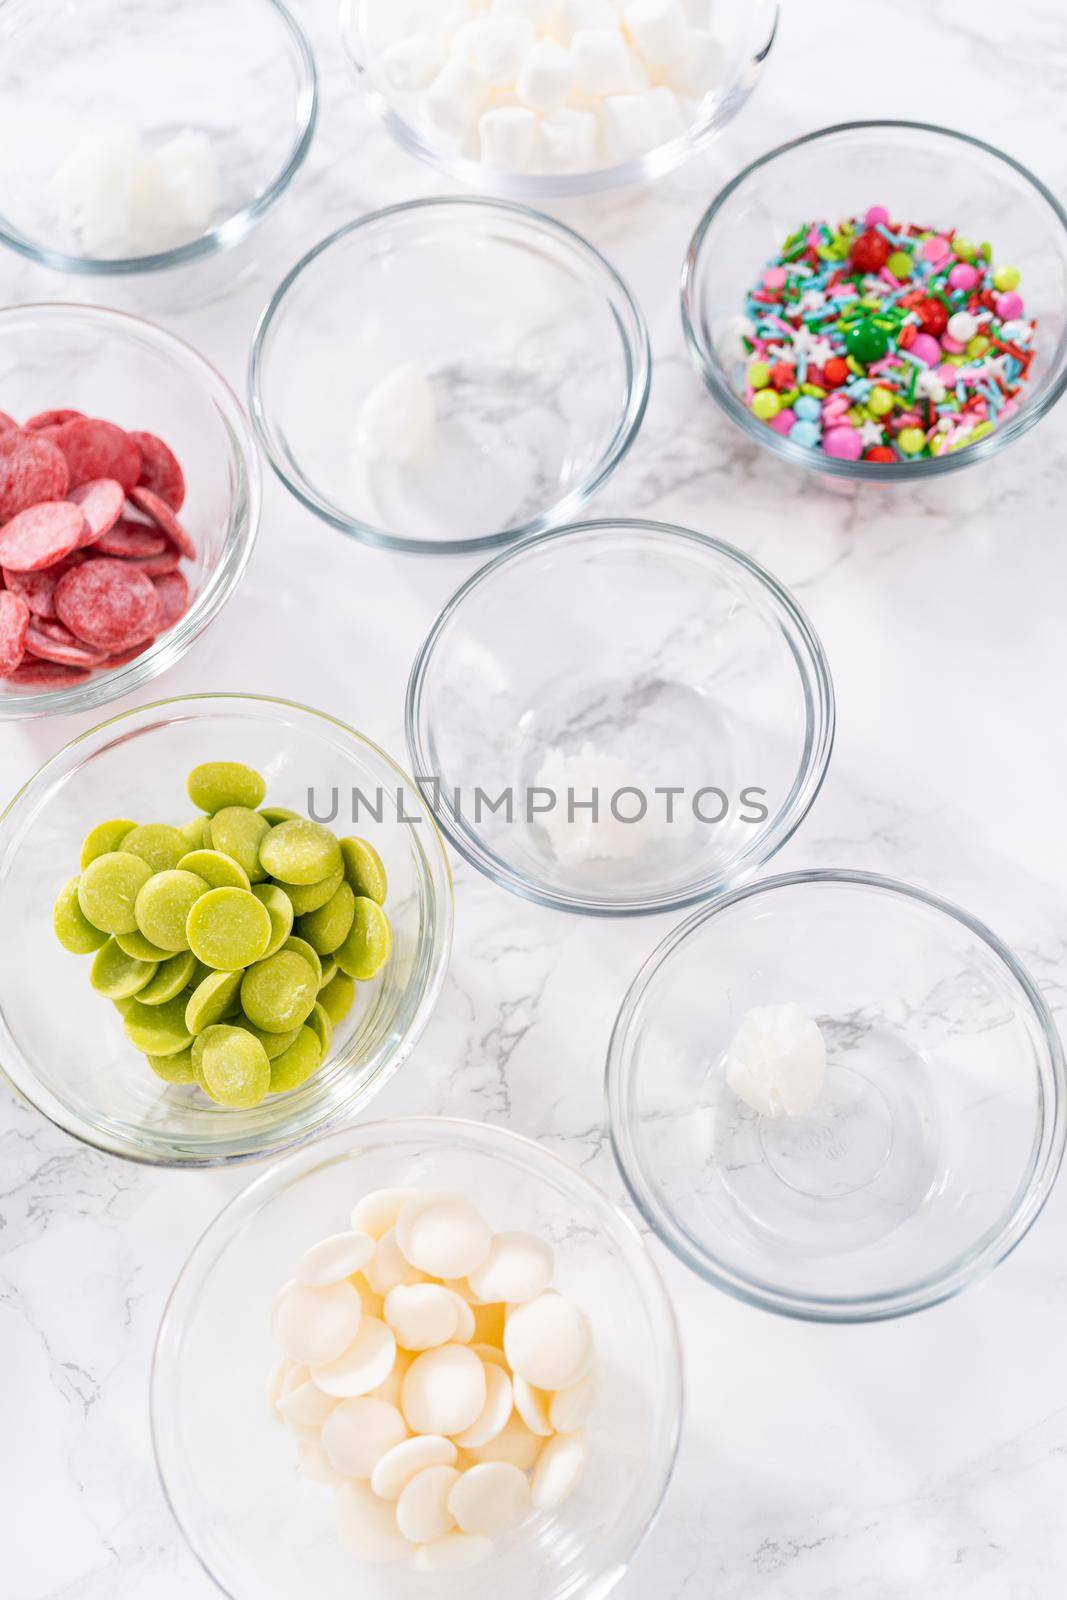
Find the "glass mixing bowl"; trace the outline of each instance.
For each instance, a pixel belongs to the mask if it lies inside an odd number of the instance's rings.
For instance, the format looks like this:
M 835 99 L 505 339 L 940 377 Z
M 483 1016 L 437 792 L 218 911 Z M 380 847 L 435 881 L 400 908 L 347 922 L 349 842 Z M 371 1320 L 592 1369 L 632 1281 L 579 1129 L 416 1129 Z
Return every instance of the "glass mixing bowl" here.
M 569 228 L 525 208 L 462 198 L 413 202 L 362 218 L 324 240 L 286 276 L 260 320 L 250 363 L 250 407 L 260 438 L 279 477 L 308 508 L 345 534 L 388 549 L 430 553 L 478 551 L 567 520 L 606 481 L 633 443 L 647 405 L 651 359 L 645 322 L 627 287 L 603 257 Z M 436 420 L 430 441 L 407 457 L 408 432 L 369 449 L 360 432 L 367 410 L 399 375 L 406 396 L 411 382 L 430 385 Z
M 673 1468 L 683 1410 L 681 1359 L 676 1321 L 662 1282 L 634 1228 L 586 1177 L 540 1145 L 490 1125 L 434 1118 L 362 1124 L 334 1134 L 270 1168 L 221 1213 L 197 1244 L 174 1289 L 161 1325 L 152 1375 L 151 1408 L 156 1457 L 166 1494 L 183 1534 L 208 1573 L 231 1600 L 326 1600 L 407 1600 L 430 1592 L 476 1600 L 599 1600 L 618 1582 L 656 1516 Z M 270 1415 L 264 1387 L 276 1357 L 271 1332 L 271 1303 L 294 1262 L 311 1243 L 342 1228 L 356 1199 L 375 1188 L 410 1185 L 463 1189 L 495 1229 L 515 1228 L 540 1234 L 555 1246 L 557 1287 L 583 1307 L 591 1320 L 598 1361 L 598 1401 L 586 1427 L 590 1459 L 576 1491 L 557 1511 L 535 1517 L 498 1542 L 496 1558 L 455 1576 L 422 1577 L 404 1567 L 367 1567 L 343 1548 L 334 1532 L 330 1490 L 298 1473 L 295 1438 Z
M 876 120 L 831 127 L 784 144 L 745 168 L 716 197 L 693 236 L 683 272 L 681 313 L 692 362 L 719 406 L 758 444 L 784 460 L 833 477 L 887 483 L 931 478 L 992 457 L 1044 417 L 1067 387 L 1067 212 L 1047 187 L 1011 157 L 982 141 L 934 125 Z M 1019 412 L 990 434 L 967 446 L 933 457 L 900 459 L 891 463 L 841 459 L 791 441 L 755 416 L 743 400 L 746 361 L 739 355 L 737 327 L 751 287 L 763 267 L 801 222 L 823 217 L 833 222 L 865 212 L 874 204 L 884 206 L 894 218 L 957 231 L 976 240 L 992 240 L 996 262 L 1020 268 L 1027 315 L 1037 317 L 1036 354 Z
M 49 761 L 10 802 L 0 821 L 0 896 L 19 938 L 11 940 L 0 974 L 0 1069 L 31 1104 L 68 1133 L 108 1153 L 160 1165 L 195 1166 L 263 1156 L 311 1137 L 366 1104 L 408 1055 L 433 1010 L 446 969 L 452 928 L 451 878 L 442 841 L 415 787 L 387 755 L 356 731 L 322 713 L 283 701 L 240 695 L 201 695 L 166 701 L 127 712 L 76 739 Z M 90 987 L 86 961 L 62 949 L 52 928 L 52 903 L 64 883 L 77 872 L 81 842 L 94 824 L 117 815 L 180 824 L 196 812 L 184 793 L 187 773 L 203 760 L 241 760 L 261 772 L 268 781 L 268 803 L 315 815 L 338 831 L 368 837 L 384 859 L 390 884 L 386 907 L 393 931 L 393 952 L 383 972 L 364 986 L 348 1019 L 337 1028 L 329 1061 L 303 1087 L 244 1111 L 209 1102 L 195 1087 L 161 1083 L 126 1038 L 117 1009 Z M 355 816 L 354 789 L 366 798 Z
M 278 200 L 303 162 L 313 136 L 317 101 L 315 62 L 305 34 L 276 0 L 6 0 L 0 7 L 0 241 L 32 260 L 58 270 L 81 274 L 134 274 L 180 265 L 240 242 Z M 166 217 L 152 219 L 142 247 L 131 250 L 111 218 L 75 223 L 69 186 L 85 211 L 86 197 L 101 189 L 113 214 L 145 180 L 131 168 L 127 145 L 139 138 L 148 156 L 189 134 L 206 147 L 215 172 L 215 204 L 208 226 L 199 227 L 200 204 L 193 205 L 180 233 L 169 236 L 175 210 L 190 201 L 198 182 L 186 163 L 169 198 Z M 52 184 L 60 168 L 88 139 L 93 145 L 93 167 L 64 183 L 62 199 Z
M 460 588 L 438 616 L 413 666 L 408 690 L 407 735 L 412 766 L 449 840 L 474 866 L 511 891 L 559 909 L 606 916 L 665 911 L 699 901 L 753 873 L 788 840 L 814 802 L 829 762 L 834 724 L 833 692 L 821 645 L 795 602 L 774 578 L 736 549 L 702 534 L 663 524 L 606 520 L 577 525 L 535 538 L 496 558 Z M 577 837 L 569 825 L 590 816 L 594 787 L 598 811 L 595 827 Z
M 608 1054 L 608 1095 L 613 1146 L 631 1193 L 648 1223 L 676 1255 L 707 1281 L 750 1303 L 790 1316 L 825 1322 L 867 1322 L 913 1312 L 947 1299 L 992 1270 L 1023 1237 L 1046 1201 L 1062 1160 L 1065 1133 L 1063 1048 L 1046 1004 L 1015 956 L 972 916 L 916 888 L 862 873 L 822 871 L 776 877 L 726 896 L 686 921 L 665 940 L 638 975 L 619 1014 Z M 770 1118 L 757 1115 L 726 1084 L 726 1050 L 747 1010 L 778 1004 L 796 1004 L 820 1026 L 829 1056 L 826 1084 L 809 1114 Z
M 467 140 L 446 134 L 431 120 L 420 94 L 395 89 L 383 69 L 381 56 L 384 49 L 416 30 L 425 31 L 427 8 L 420 0 L 341 0 L 341 38 L 367 103 L 403 149 L 471 188 L 506 198 L 535 201 L 555 196 L 575 196 L 655 179 L 671 171 L 716 140 L 745 105 L 761 77 L 775 39 L 779 17 L 779 0 L 714 0 L 712 26 L 721 50 L 722 64 L 717 86 L 695 106 L 693 120 L 682 133 L 642 155 L 618 164 L 606 164 L 583 171 L 562 173 L 501 171 L 481 161 Z

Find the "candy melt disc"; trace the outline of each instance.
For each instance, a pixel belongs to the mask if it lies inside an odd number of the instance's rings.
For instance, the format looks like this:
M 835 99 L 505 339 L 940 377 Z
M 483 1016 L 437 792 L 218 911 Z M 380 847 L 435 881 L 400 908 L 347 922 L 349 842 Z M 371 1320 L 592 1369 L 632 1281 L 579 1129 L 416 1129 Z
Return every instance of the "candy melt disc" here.
M 314 1481 L 334 1486 L 347 1482 L 331 1465 L 319 1438 L 308 1434 L 299 1440 L 297 1448 L 298 1462 L 302 1471 Z
M 152 635 L 158 629 L 160 606 L 152 581 L 142 572 L 114 558 L 96 558 L 73 567 L 65 573 L 56 586 L 54 601 L 58 616 L 82 641 L 117 651 Z
M 293 1360 L 311 1365 L 333 1362 L 345 1352 L 357 1335 L 362 1315 L 362 1306 L 358 1293 L 346 1282 L 315 1289 L 292 1281 L 282 1289 L 275 1301 L 272 1327 L 276 1342 L 283 1352 Z
M 417 1435 L 401 1442 L 379 1459 L 371 1476 L 371 1488 L 382 1499 L 397 1501 L 408 1483 L 418 1474 L 429 1468 L 438 1466 L 453 1467 L 457 1458 L 457 1449 L 453 1442 L 440 1435 Z
M 322 1430 L 323 1447 L 332 1466 L 345 1477 L 369 1479 L 381 1458 L 408 1437 L 408 1430 L 403 1417 L 396 1408 L 383 1401 L 368 1396 L 341 1401 L 328 1416 Z
M 513 1412 L 503 1429 L 485 1445 L 470 1448 L 469 1453 L 478 1463 L 495 1462 L 508 1462 L 523 1471 L 529 1471 L 537 1460 L 543 1444 L 542 1439 L 530 1431 L 517 1413 Z
M 451 1491 L 448 1503 L 449 1511 L 463 1532 L 490 1537 L 510 1531 L 530 1514 L 532 1507 L 530 1483 L 525 1473 L 516 1466 L 505 1463 L 478 1464 L 458 1477 Z
M 512 1312 L 505 1327 L 504 1350 L 513 1372 L 540 1388 L 554 1390 L 569 1386 L 583 1375 L 591 1351 L 591 1335 L 588 1322 L 583 1312 L 559 1294 L 550 1291 Z
M 456 1308 L 457 1318 L 456 1329 L 452 1337 L 454 1342 L 462 1344 L 468 1343 L 474 1338 L 476 1330 L 476 1323 L 474 1310 L 467 1300 L 450 1288 L 446 1288 L 446 1292 L 450 1295 Z
M 335 1502 L 336 1518 L 339 1535 L 346 1547 L 363 1560 L 372 1564 L 383 1565 L 405 1560 L 410 1553 L 410 1546 L 397 1527 L 395 1510 L 392 1504 L 377 1497 L 365 1483 L 346 1482 L 337 1487 Z
M 324 1365 L 315 1364 L 312 1368 L 312 1379 L 325 1393 L 342 1398 L 355 1397 L 368 1394 L 386 1380 L 392 1369 L 396 1353 L 396 1342 L 390 1327 L 373 1317 L 362 1315 L 355 1339 L 341 1356 Z
M 503 1365 L 483 1363 L 486 1386 L 486 1399 L 480 1415 L 470 1427 L 456 1435 L 455 1442 L 461 1448 L 467 1450 L 476 1448 L 487 1444 L 502 1432 L 512 1414 L 513 1404 L 512 1382 Z
M 551 1396 L 547 1391 L 533 1387 L 523 1378 L 516 1375 L 513 1382 L 514 1407 L 533 1434 L 547 1438 L 554 1431 L 549 1419 L 549 1404 Z
M 145 488 L 158 497 L 175 513 L 181 510 L 186 493 L 184 476 L 178 460 L 163 440 L 148 432 L 131 431 L 129 437 L 141 452 L 141 470 L 137 487 Z
M 30 618 L 29 608 L 21 597 L 5 590 L 0 593 L 0 677 L 8 677 L 18 668 L 24 657 Z
M 450 1344 L 419 1354 L 403 1379 L 401 1395 L 402 1410 L 411 1428 L 416 1432 L 449 1435 L 461 1433 L 478 1419 L 485 1405 L 487 1392 L 485 1370 L 480 1360 L 465 1346 Z
M 457 1194 L 438 1194 L 410 1201 L 401 1209 L 396 1226 L 397 1241 L 403 1253 L 412 1264 L 424 1272 L 442 1278 L 464 1278 L 486 1261 L 492 1242 L 492 1233 L 483 1217 L 464 1196 Z
M 424 1274 L 414 1267 L 401 1251 L 398 1244 L 395 1229 L 391 1227 L 381 1236 L 374 1254 L 366 1269 L 366 1275 L 371 1286 L 378 1294 L 387 1295 L 390 1290 L 399 1285 L 410 1285 L 425 1281 Z
M 455 1520 L 449 1509 L 449 1498 L 461 1475 L 449 1464 L 428 1467 L 414 1475 L 402 1490 L 396 1505 L 396 1520 L 401 1533 L 413 1543 L 427 1543 L 442 1537 L 454 1528 Z
M 417 1572 L 432 1573 L 466 1570 L 482 1563 L 493 1555 L 493 1544 L 488 1538 L 471 1536 L 460 1533 L 449 1533 L 439 1540 L 420 1546 L 415 1550 L 412 1560 L 413 1567 Z
M 592 1410 L 595 1402 L 596 1386 L 593 1374 L 589 1374 L 577 1383 L 551 1395 L 548 1408 L 548 1419 L 553 1430 L 559 1433 L 572 1433 L 582 1427 Z
M 51 441 L 36 434 L 17 432 L 0 435 L 0 524 L 5 524 L 23 511 L 43 501 L 61 500 L 70 488 L 70 474 L 65 458 Z
M 424 1351 L 453 1341 L 459 1318 L 459 1308 L 464 1303 L 440 1285 L 426 1283 L 413 1285 L 399 1285 L 390 1290 L 385 1299 L 385 1318 L 402 1347 L 411 1351 Z
M 115 479 L 104 478 L 92 480 L 71 490 L 68 495 L 69 502 L 79 507 L 85 519 L 86 527 L 83 544 L 91 545 L 109 533 L 119 523 L 125 502 L 125 495 L 121 484 Z
M 416 1189 L 396 1187 L 377 1190 L 365 1196 L 354 1206 L 351 1216 L 352 1230 L 365 1232 L 379 1240 L 390 1228 L 394 1227 L 398 1216 L 404 1204 L 418 1193 Z
M 581 1477 L 586 1464 L 587 1452 L 584 1436 L 581 1432 L 556 1435 L 546 1443 L 537 1460 L 530 1482 L 530 1489 L 533 1506 L 540 1511 L 548 1511 L 560 1505 L 573 1491 Z
M 286 1391 L 279 1399 L 278 1408 L 285 1421 L 291 1425 L 301 1427 L 321 1428 L 337 1402 L 335 1398 L 325 1393 L 309 1379 Z
M 313 1286 L 322 1286 L 345 1279 L 362 1270 L 374 1252 L 374 1241 L 365 1233 L 351 1232 L 334 1235 L 311 1247 L 300 1260 L 296 1273 L 298 1281 Z
M 393 1367 L 385 1380 L 372 1392 L 375 1397 L 385 1400 L 399 1409 L 401 1404 L 401 1394 L 403 1378 L 415 1357 L 411 1353 L 398 1349 Z
M 480 1301 L 519 1304 L 535 1298 L 549 1286 L 555 1271 L 554 1252 L 549 1244 L 533 1235 L 521 1232 L 504 1232 L 494 1236 L 486 1260 L 468 1276 L 469 1286 Z
M 129 494 L 130 501 L 166 534 L 182 556 L 194 561 L 197 554 L 196 546 L 166 501 L 147 487 L 133 487 Z
M 0 528 L 0 565 L 13 571 L 24 572 L 41 570 L 68 556 L 83 542 L 88 526 L 80 508 L 65 500 L 41 502 L 21 512 Z

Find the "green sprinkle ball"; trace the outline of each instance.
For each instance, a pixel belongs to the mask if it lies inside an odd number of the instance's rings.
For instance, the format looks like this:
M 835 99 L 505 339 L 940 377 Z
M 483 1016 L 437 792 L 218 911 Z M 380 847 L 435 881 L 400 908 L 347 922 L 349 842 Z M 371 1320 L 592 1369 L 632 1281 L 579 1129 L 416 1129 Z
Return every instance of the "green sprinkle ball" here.
M 57 940 L 70 954 L 91 955 L 90 984 L 120 1012 L 127 1037 L 163 1085 L 200 1091 L 218 1106 L 250 1110 L 270 1094 L 288 1094 L 308 1081 L 330 1055 L 334 1031 L 355 1004 L 357 983 L 375 976 L 391 954 L 391 930 L 383 906 L 387 891 L 386 871 L 374 846 L 358 838 L 337 839 L 329 829 L 283 806 L 263 806 L 267 786 L 260 775 L 244 764 L 224 761 L 198 765 L 186 781 L 189 797 L 203 814 L 179 826 L 114 818 L 92 828 L 80 850 L 80 875 L 65 882 L 54 903 L 53 920 Z

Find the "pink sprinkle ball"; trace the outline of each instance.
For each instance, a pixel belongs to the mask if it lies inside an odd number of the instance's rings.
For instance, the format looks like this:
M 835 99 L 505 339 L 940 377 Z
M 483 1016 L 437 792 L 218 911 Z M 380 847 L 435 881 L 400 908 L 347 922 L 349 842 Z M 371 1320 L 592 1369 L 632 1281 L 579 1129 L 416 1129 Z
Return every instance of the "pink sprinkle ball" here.
M 942 346 L 936 338 L 929 334 L 919 333 L 911 345 L 911 354 L 928 365 L 932 365 L 939 362 L 942 354 Z
M 825 433 L 822 441 L 824 452 L 836 458 L 846 460 L 857 460 L 862 453 L 863 445 L 859 431 L 849 426 L 837 426 Z
M 885 226 L 889 224 L 890 220 L 889 212 L 884 207 L 878 206 L 873 206 L 866 211 L 865 220 L 866 228 L 874 228 L 878 226 Z
M 1003 320 L 1008 321 L 1018 318 L 1023 314 L 1024 304 L 1021 296 L 1012 290 L 998 296 L 996 302 L 998 314 Z
M 962 354 L 966 348 L 964 344 L 947 333 L 941 337 L 941 349 L 944 353 L 951 354 Z
M 772 291 L 777 291 L 785 287 L 787 280 L 787 274 L 784 268 L 776 267 L 768 270 L 764 273 L 762 281 L 765 288 Z
M 771 427 L 780 434 L 784 436 L 789 434 L 796 421 L 796 413 L 790 408 L 784 408 L 777 413 L 770 423 Z
M 956 290 L 969 291 L 974 288 L 979 280 L 979 275 L 975 268 L 968 263 L 958 262 L 950 271 L 948 280 L 950 287 Z
M 935 264 L 944 260 L 950 254 L 950 247 L 947 240 L 939 236 L 935 236 L 923 242 L 920 254 L 924 260 Z

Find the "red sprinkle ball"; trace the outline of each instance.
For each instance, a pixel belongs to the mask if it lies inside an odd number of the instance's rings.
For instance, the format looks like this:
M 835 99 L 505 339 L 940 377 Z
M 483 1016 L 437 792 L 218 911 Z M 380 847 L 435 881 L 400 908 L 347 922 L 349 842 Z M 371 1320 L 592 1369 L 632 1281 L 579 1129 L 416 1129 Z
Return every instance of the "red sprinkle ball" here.
M 0 679 L 24 686 L 59 688 L 135 659 L 186 613 L 190 599 L 187 579 L 178 569 L 182 559 L 195 560 L 196 547 L 178 518 L 186 494 L 181 466 L 167 445 L 151 433 L 127 432 L 113 423 L 64 409 L 44 411 L 21 425 L 0 411 Z
M 786 240 L 750 290 L 735 332 L 739 390 L 754 416 L 793 443 L 845 461 L 863 460 L 888 466 L 956 451 L 986 437 L 1019 413 L 1033 358 L 1037 324 L 1026 316 L 1016 267 L 994 267 L 991 245 L 967 241 L 956 233 L 892 220 L 886 208 L 874 205 L 863 216 L 846 219 L 835 228 L 822 221 L 800 225 Z

